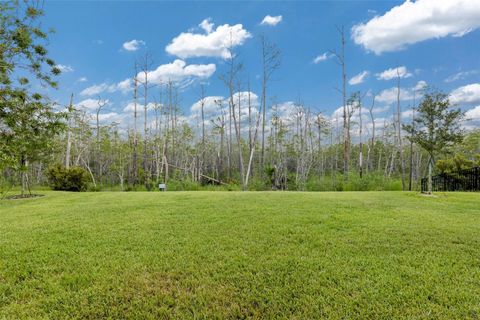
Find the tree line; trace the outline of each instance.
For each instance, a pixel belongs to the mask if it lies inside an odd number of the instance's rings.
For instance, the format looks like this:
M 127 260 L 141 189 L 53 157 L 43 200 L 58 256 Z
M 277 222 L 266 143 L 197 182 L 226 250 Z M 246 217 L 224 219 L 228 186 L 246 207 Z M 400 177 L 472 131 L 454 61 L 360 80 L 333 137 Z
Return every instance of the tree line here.
M 418 91 L 418 105 L 411 106 L 412 116 L 408 122 L 402 122 L 400 75 L 397 68 L 397 102 L 390 118 L 377 129 L 374 114 L 376 95 L 370 92 L 347 92 L 346 77 L 345 36 L 343 27 L 338 28 L 340 43 L 339 50 L 332 50 L 341 71 L 341 114 L 331 118 L 304 104 L 300 99 L 290 105 L 287 114 L 280 104 L 269 98 L 269 87 L 272 77 L 281 65 L 281 50 L 265 36 L 260 36 L 262 69 L 261 76 L 261 95 L 258 104 L 250 89 L 250 83 L 242 78 L 244 67 L 233 47 L 229 46 L 225 69 L 219 78 L 224 83 L 227 98 L 215 99 L 213 113 L 206 86 L 201 83 L 196 117 L 186 121 L 182 112 L 180 84 L 170 80 L 156 85 L 149 79 L 150 55 L 135 63 L 132 78 L 132 100 L 131 125 L 127 128 L 117 123 L 104 124 L 100 119 L 108 101 L 98 97 L 94 112 L 75 106 L 73 94 L 69 103 L 61 112 L 46 96 L 32 92 L 29 77 L 13 79 L 16 69 L 27 67 L 31 77 L 49 87 L 57 87 L 54 77 L 60 73 L 53 60 L 49 59 L 45 44 L 48 35 L 40 30 L 38 22 L 43 10 L 22 2 L 0 3 L 4 13 L 1 18 L 2 32 L 0 108 L 0 162 L 4 180 L 11 184 L 20 183 L 23 191 L 33 184 L 47 184 L 46 170 L 53 165 L 84 168 L 92 189 L 152 190 L 161 182 L 171 189 L 221 188 L 249 190 L 414 190 L 418 188 L 420 178 L 435 171 L 435 163 L 453 153 L 459 154 L 465 134 L 461 128 L 462 112 L 450 104 L 448 96 L 440 91 L 426 88 Z M 474 166 L 479 148 L 472 153 L 462 153 Z

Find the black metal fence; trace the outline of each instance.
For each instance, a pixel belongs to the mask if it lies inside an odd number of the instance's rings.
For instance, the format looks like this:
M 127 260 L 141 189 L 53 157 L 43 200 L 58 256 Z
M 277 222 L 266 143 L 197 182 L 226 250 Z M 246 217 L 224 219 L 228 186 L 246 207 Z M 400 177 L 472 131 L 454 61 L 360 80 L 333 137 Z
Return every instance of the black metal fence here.
M 480 191 L 480 167 L 476 167 L 474 168 L 460 171 L 452 173 L 445 173 L 433 176 L 432 179 L 432 191 Z M 428 191 L 428 178 L 423 178 L 421 181 L 421 191 L 424 192 Z

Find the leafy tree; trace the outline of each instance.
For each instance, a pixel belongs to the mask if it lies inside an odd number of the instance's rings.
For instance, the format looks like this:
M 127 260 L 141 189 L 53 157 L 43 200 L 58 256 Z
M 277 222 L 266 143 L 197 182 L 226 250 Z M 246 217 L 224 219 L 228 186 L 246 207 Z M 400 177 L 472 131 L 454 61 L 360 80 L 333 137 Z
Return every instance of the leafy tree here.
M 33 78 L 42 86 L 55 88 L 57 84 L 53 78 L 61 72 L 53 60 L 48 57 L 46 48 L 47 34 L 40 29 L 38 19 L 43 13 L 40 7 L 40 1 L 17 1 L 0 2 L 0 66 L 0 166 L 22 171 L 22 194 L 25 190 L 27 179 L 26 173 L 29 161 L 37 160 L 48 151 L 52 136 L 56 134 L 63 128 L 62 114 L 54 111 L 47 98 L 38 92 L 32 92 L 30 83 Z
M 403 125 L 403 129 L 410 134 L 408 139 L 417 144 L 428 153 L 428 193 L 432 193 L 432 168 L 436 155 L 449 149 L 453 144 L 461 142 L 463 137 L 463 132 L 460 126 L 460 122 L 464 117 L 464 113 L 459 109 L 453 109 L 448 97 L 445 93 L 438 91 L 427 90 L 420 104 L 416 110 L 416 117 L 413 124 Z
M 57 83 L 53 80 L 53 76 L 60 74 L 60 70 L 56 65 L 54 61 L 47 56 L 48 52 L 45 46 L 47 39 L 47 34 L 40 29 L 38 19 L 43 15 L 43 11 L 39 7 L 40 1 L 21 1 L 16 0 L 7 2 L 0 2 L 0 39 L 0 92 L 14 90 L 14 87 L 24 87 L 29 84 L 29 80 L 26 76 L 25 71 L 40 80 L 42 84 L 53 87 L 57 87 Z
M 56 112 L 52 107 L 41 100 L 28 100 L 28 96 L 18 96 L 9 100 L 9 111 L 16 117 L 5 117 L 4 122 L 7 129 L 0 133 L 0 139 L 4 144 L 2 152 L 8 154 L 10 158 L 10 167 L 22 173 L 22 196 L 28 186 L 28 164 L 36 161 L 40 161 L 49 157 L 54 147 L 54 139 L 51 138 L 63 129 L 65 124 L 64 117 L 64 113 Z

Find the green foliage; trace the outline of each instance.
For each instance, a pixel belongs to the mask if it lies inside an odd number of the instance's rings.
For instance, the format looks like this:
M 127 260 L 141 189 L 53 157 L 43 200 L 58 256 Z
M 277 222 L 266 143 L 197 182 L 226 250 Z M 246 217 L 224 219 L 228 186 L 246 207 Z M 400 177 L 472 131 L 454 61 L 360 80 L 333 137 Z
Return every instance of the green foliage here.
M 436 166 L 441 173 L 450 173 L 475 167 L 476 163 L 473 161 L 468 159 L 464 156 L 460 154 L 456 154 L 453 158 L 451 158 L 440 160 L 437 161 Z
M 479 297 L 480 293 L 479 196 L 472 193 L 439 194 L 433 198 L 411 193 L 388 192 L 313 193 L 301 192 L 203 192 L 71 193 L 45 192 L 45 197 L 32 200 L 0 200 L 0 319 L 349 319 L 476 319 L 480 313 Z
M 49 182 L 50 187 L 54 190 L 71 191 L 86 191 L 87 189 L 89 178 L 88 173 L 85 169 L 78 167 L 71 167 L 67 169 L 63 166 L 59 164 L 50 167 L 47 171 L 47 175 Z
M 446 153 L 445 158 L 437 160 L 436 167 L 441 173 L 450 173 L 465 169 L 469 169 L 473 167 L 480 166 L 480 128 L 467 133 L 464 137 L 461 143 L 458 143 L 451 147 Z M 450 154 L 454 154 L 453 158 Z
M 55 110 L 47 98 L 37 92 L 31 92 L 30 78 L 36 79 L 45 87 L 56 87 L 57 83 L 52 79 L 59 73 L 54 61 L 47 57 L 48 52 L 45 46 L 47 42 L 47 35 L 40 30 L 38 18 L 44 14 L 35 1 L 10 1 L 0 3 L 0 132 L 0 169 L 11 168 L 22 173 L 22 194 L 26 186 L 29 163 L 41 160 L 51 156 L 53 145 L 53 137 L 63 130 L 64 124 L 64 114 Z
M 453 109 L 447 94 L 437 91 L 427 91 L 424 96 L 419 106 L 416 111 L 416 115 L 414 120 L 414 124 L 403 125 L 403 129 L 409 134 L 407 138 L 422 147 L 432 158 L 437 154 L 444 152 L 457 143 L 461 143 L 463 136 L 463 132 L 460 126 L 461 121 L 464 117 L 464 113 L 459 109 Z
M 47 42 L 47 34 L 40 29 L 40 23 L 37 19 L 43 15 L 43 11 L 36 6 L 35 2 L 26 1 L 18 1 L 0 2 L 0 47 L 0 84 L 4 85 L 0 91 L 0 97 L 3 92 L 15 90 L 15 85 L 26 86 L 25 78 L 18 78 L 18 84 L 14 83 L 14 76 L 20 69 L 25 70 L 46 85 L 52 87 L 56 87 L 57 83 L 53 80 L 52 76 L 58 75 L 59 71 L 53 60 L 48 57 L 48 52 L 45 46 Z
M 384 174 L 375 172 L 374 173 L 364 174 L 362 178 L 354 172 L 351 172 L 346 181 L 344 176 L 340 174 L 320 177 L 313 177 L 307 181 L 306 190 L 309 191 L 401 191 L 402 187 L 400 178 L 385 178 Z

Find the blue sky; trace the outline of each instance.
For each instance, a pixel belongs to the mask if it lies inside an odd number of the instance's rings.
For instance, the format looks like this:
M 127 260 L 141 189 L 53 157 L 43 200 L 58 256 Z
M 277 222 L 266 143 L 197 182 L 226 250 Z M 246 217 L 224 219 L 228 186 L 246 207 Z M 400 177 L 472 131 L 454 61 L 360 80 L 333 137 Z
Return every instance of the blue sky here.
M 468 112 L 474 126 L 480 119 L 480 3 L 476 0 L 422 0 L 414 2 L 392 1 L 282 1 L 248 2 L 244 1 L 144 2 L 46 1 L 42 26 L 56 30 L 50 39 L 49 53 L 65 71 L 59 78 L 60 88 L 50 94 L 60 104 L 66 104 L 72 92 L 75 97 L 75 103 L 93 108 L 92 102 L 99 97 L 110 100 L 104 120 L 121 121 L 128 125 L 129 110 L 124 111 L 132 97 L 128 79 L 134 75 L 134 62 L 141 59 L 147 51 L 152 56 L 151 77 L 160 81 L 171 77 L 181 85 L 181 108 L 186 116 L 190 115 L 192 106 L 199 98 L 199 83 L 206 84 L 206 96 L 225 96 L 228 90 L 218 77 L 226 70 L 224 52 L 218 44 L 230 33 L 237 43 L 234 50 L 245 67 L 241 75 L 245 91 L 247 80 L 251 82 L 251 91 L 260 95 L 261 54 L 258 36 L 262 33 L 280 49 L 282 54 L 281 68 L 274 74 L 268 90 L 269 100 L 274 97 L 278 103 L 300 100 L 315 111 L 321 111 L 330 117 L 341 104 L 341 94 L 335 89 L 341 86 L 341 70 L 328 50 L 339 49 L 340 42 L 336 26 L 344 25 L 346 34 L 346 63 L 349 92 L 357 91 L 368 92 L 366 105 L 371 103 L 371 93 L 377 94 L 378 118 L 388 118 L 392 89 L 397 83 L 390 74 L 396 75 L 396 68 L 401 67 L 402 109 L 406 112 L 411 105 L 413 88 L 426 83 L 452 94 L 453 100 Z M 150 100 L 158 96 L 156 89 L 152 89 Z

